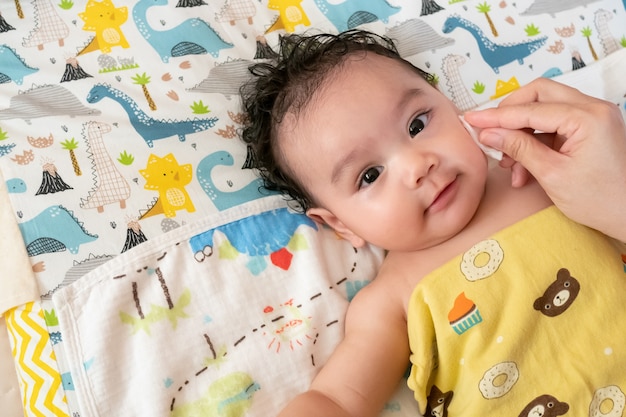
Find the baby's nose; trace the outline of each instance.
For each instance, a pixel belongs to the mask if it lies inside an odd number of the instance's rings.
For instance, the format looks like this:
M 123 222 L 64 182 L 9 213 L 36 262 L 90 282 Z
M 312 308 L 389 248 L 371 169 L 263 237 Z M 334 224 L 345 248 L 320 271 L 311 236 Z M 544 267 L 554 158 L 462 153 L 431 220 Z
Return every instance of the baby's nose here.
M 405 159 L 405 173 L 404 178 L 406 182 L 406 186 L 410 188 L 417 188 L 421 186 L 424 181 L 435 168 L 437 164 L 434 155 L 427 154 L 420 152 L 411 152 L 413 153 L 408 153 Z

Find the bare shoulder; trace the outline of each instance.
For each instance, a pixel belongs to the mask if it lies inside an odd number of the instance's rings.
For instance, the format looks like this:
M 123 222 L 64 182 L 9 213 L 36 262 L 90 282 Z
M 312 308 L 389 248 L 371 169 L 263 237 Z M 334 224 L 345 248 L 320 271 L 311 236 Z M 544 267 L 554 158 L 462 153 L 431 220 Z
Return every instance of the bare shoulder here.
M 393 261 L 394 255 L 385 259 L 375 279 L 369 284 L 359 291 L 351 303 L 348 312 L 348 320 L 357 317 L 369 320 L 382 317 L 386 320 L 394 320 L 398 318 L 403 319 L 404 315 L 402 307 L 402 277 L 399 273 L 399 265 Z
M 392 252 L 387 255 L 376 280 L 383 281 L 390 291 L 389 298 L 393 297 L 401 308 L 404 315 L 404 320 L 406 320 L 406 313 L 410 296 L 417 285 L 423 278 L 442 265 L 449 259 L 453 257 L 454 253 L 452 249 L 439 245 L 436 247 L 413 252 Z

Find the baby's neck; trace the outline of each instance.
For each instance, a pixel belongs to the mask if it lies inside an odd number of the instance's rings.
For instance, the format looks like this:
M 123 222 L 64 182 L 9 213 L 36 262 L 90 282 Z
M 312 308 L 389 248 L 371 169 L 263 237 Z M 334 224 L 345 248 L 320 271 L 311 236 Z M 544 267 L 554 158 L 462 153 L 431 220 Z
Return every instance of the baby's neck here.
M 425 275 L 457 255 L 469 249 L 476 243 L 489 237 L 495 233 L 553 204 L 536 181 L 532 180 L 522 188 L 512 188 L 510 184 L 510 172 L 497 166 L 490 169 L 481 203 L 473 217 L 463 230 L 444 242 L 429 248 L 413 252 L 390 252 L 387 259 L 392 258 L 399 264 L 409 263 L 414 269 L 418 264 L 419 274 Z
M 496 166 L 490 169 L 487 179 L 484 196 L 474 217 L 468 226 L 476 228 L 484 233 L 486 237 L 531 215 L 551 205 L 551 201 L 537 182 L 531 178 L 528 184 L 520 188 L 512 188 L 510 170 Z

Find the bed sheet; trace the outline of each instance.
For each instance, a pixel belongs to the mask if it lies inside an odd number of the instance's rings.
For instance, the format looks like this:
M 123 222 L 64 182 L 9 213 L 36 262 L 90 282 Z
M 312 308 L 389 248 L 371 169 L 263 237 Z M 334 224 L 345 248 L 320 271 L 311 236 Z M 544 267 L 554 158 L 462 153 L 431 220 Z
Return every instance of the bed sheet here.
M 624 109 L 624 86 L 593 64 L 621 55 L 626 44 L 626 3 L 622 0 L 519 0 L 515 1 L 465 0 L 219 0 L 81 1 L 20 0 L 0 5 L 0 169 L 10 202 L 1 204 L 3 230 L 19 229 L 20 242 L 3 234 L 0 305 L 7 321 L 26 415 L 125 415 L 118 404 L 134 404 L 137 396 L 107 389 L 111 383 L 137 388 L 116 363 L 150 350 L 136 340 L 152 340 L 151 349 L 167 354 L 173 342 L 191 330 L 185 325 L 204 317 L 190 346 L 209 351 L 190 357 L 211 362 L 210 370 L 222 368 L 220 387 L 249 385 L 251 395 L 231 415 L 262 415 L 292 393 L 279 382 L 297 380 L 294 389 L 302 389 L 321 364 L 326 353 L 315 353 L 315 366 L 299 366 L 306 352 L 308 365 L 313 347 L 327 353 L 340 339 L 341 319 L 351 292 L 337 287 L 329 304 L 310 304 L 308 315 L 320 320 L 336 316 L 338 326 L 320 338 L 306 339 L 280 375 L 269 371 L 288 354 L 272 352 L 263 336 L 256 340 L 265 362 L 246 378 L 232 367 L 245 361 L 232 359 L 215 366 L 223 330 L 212 330 L 207 341 L 201 328 L 239 325 L 239 310 L 248 313 L 245 324 L 254 323 L 266 307 L 290 309 L 291 293 L 304 297 L 301 280 L 320 286 L 337 286 L 336 273 L 351 271 L 352 249 L 322 228 L 301 224 L 279 248 L 266 242 L 263 253 L 238 248 L 232 237 L 217 232 L 216 254 L 201 264 L 202 251 L 191 251 L 193 238 L 221 226 L 286 208 L 280 198 L 262 193 L 246 148 L 236 137 L 242 118 L 237 89 L 247 78 L 247 65 L 271 57 L 282 34 L 311 30 L 335 32 L 359 26 L 395 38 L 402 56 L 436 75 L 439 89 L 464 110 L 488 103 L 539 76 L 569 78 L 580 89 L 610 99 Z M 254 308 L 245 298 L 233 298 L 233 304 L 208 296 L 220 308 L 218 313 L 204 313 L 192 290 L 203 285 L 201 273 L 171 281 L 172 272 L 155 285 L 126 289 L 107 274 L 144 263 L 144 280 L 159 279 L 157 247 L 182 254 L 180 269 L 194 270 L 214 262 L 220 267 L 236 268 L 236 278 L 264 279 L 275 284 L 259 287 L 236 284 L 220 271 L 211 280 L 231 282 L 230 291 L 256 291 Z M 196 404 L 203 396 L 214 400 L 224 393 L 207 382 L 192 389 L 184 371 L 201 369 L 190 359 L 178 368 L 123 368 L 153 382 L 140 385 L 160 407 L 156 413 L 193 415 L 193 405 L 179 412 L 178 404 Z M 374 276 L 380 251 L 358 253 L 360 267 L 345 277 L 354 289 Z M 412 411 L 403 391 L 384 412 L 404 416 Z M 114 335 L 127 350 L 108 350 L 112 340 L 97 338 L 97 333 Z M 129 323 L 142 315 L 159 319 L 147 326 Z M 195 319 L 168 316 L 159 308 L 186 314 Z M 322 265 L 314 276 L 299 264 Z M 296 215 L 281 211 L 280 226 Z M 321 254 L 314 249 L 328 245 L 336 250 Z M 271 236 L 271 226 L 260 223 L 257 228 Z M 73 316 L 78 306 L 93 315 Z M 276 285 L 283 293 L 268 299 Z M 18 298 L 5 297 L 10 293 L 23 294 Z M 179 389 L 186 397 L 171 394 Z M 16 267 L 26 258 L 26 267 Z

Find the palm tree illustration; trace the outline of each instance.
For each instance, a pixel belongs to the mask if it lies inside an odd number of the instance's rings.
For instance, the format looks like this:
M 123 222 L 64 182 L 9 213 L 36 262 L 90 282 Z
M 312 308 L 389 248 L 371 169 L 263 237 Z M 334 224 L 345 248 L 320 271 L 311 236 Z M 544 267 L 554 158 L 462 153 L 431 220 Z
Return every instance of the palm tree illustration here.
M 594 60 L 598 60 L 598 57 L 596 52 L 590 40 L 590 38 L 592 34 L 592 29 L 588 26 L 581 30 L 583 36 L 587 39 L 587 43 L 591 53 Z
M 24 14 L 21 5 L 20 0 L 15 0 L 16 11 L 19 18 L 22 19 L 24 18 Z
M 70 157 L 74 171 L 76 176 L 81 176 L 82 172 L 77 160 L 74 150 L 78 147 L 78 142 L 73 138 L 64 141 L 60 143 L 63 148 L 64 149 L 69 151 Z
M 492 33 L 496 38 L 498 35 L 498 31 L 497 31 L 493 22 L 490 16 L 489 15 L 490 10 L 491 12 L 491 7 L 486 1 L 482 3 L 480 3 L 477 7 L 476 5 L 477 10 L 481 13 L 484 13 L 490 27 Z
M 150 108 L 153 111 L 157 109 L 156 105 L 149 92 L 146 85 L 150 83 L 151 77 L 144 72 L 143 74 L 136 74 L 136 76 L 131 78 L 135 84 L 141 85 L 142 90 Z

